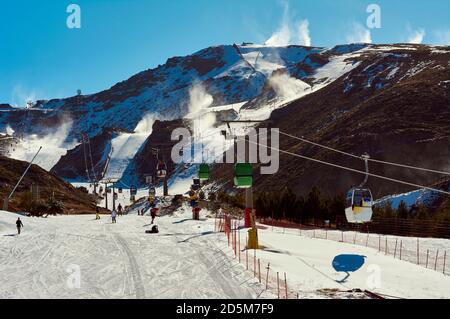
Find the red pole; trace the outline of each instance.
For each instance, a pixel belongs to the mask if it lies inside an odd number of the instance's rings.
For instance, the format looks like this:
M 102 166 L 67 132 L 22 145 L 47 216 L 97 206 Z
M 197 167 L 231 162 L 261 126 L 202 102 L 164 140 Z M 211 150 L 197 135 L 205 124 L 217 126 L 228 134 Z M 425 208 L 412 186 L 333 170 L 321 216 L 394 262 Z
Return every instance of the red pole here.
M 444 255 L 443 270 L 444 275 L 445 274 L 446 268 L 446 263 L 447 251 L 445 251 Z
M 261 272 L 260 263 L 260 259 L 258 259 L 258 271 L 259 275 L 258 273 L 259 279 L 259 283 L 261 283 Z
M 247 272 L 249 268 L 248 265 L 248 249 L 246 249 L 246 268 Z
M 284 273 L 285 287 L 286 299 L 288 299 L 288 293 L 287 278 L 286 273 Z
M 254 277 L 256 277 L 256 249 L 254 249 Z
M 396 257 L 397 248 L 398 242 L 398 238 L 396 238 L 396 241 L 394 253 L 394 260 Z
M 436 272 L 437 268 L 437 264 L 438 260 L 439 250 L 437 250 L 435 261 L 435 268 L 434 268 Z
M 420 265 L 419 252 L 420 248 L 419 247 L 419 238 L 417 238 L 417 265 Z
M 400 260 L 402 260 L 402 241 L 401 239 L 400 248 Z
M 238 244 L 239 248 L 238 252 L 239 260 L 239 264 L 241 261 L 241 253 L 240 238 L 240 230 L 239 228 L 238 235 Z
M 277 272 L 277 285 L 278 295 L 278 299 L 280 299 L 280 293 L 279 278 L 279 272 Z

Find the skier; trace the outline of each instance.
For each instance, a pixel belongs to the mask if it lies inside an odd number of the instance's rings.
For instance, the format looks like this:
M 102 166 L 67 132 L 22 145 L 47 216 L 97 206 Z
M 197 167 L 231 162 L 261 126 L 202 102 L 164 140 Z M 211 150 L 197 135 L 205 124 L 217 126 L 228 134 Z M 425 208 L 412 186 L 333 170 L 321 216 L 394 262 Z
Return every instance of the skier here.
M 119 202 L 118 208 L 118 212 L 119 216 L 122 216 L 123 214 L 123 209 L 120 203 Z
M 117 213 L 115 209 L 114 208 L 111 214 L 112 222 L 114 224 L 116 224 L 116 221 Z
M 22 222 L 19 217 L 17 221 L 16 222 L 17 229 L 18 231 L 19 236 L 21 232 L 21 228 L 24 227 Z
M 100 220 L 101 219 L 100 215 L 100 211 L 98 206 L 96 206 L 96 220 Z

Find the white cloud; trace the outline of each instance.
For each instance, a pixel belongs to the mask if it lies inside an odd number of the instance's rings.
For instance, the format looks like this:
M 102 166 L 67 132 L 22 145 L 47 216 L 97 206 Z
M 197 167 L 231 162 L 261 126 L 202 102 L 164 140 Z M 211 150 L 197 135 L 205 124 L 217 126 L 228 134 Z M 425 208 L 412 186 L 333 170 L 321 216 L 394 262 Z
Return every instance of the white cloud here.
M 265 43 L 265 45 L 272 46 L 279 46 L 298 45 L 311 46 L 311 39 L 309 29 L 309 21 L 305 19 L 305 20 L 296 21 L 295 23 L 291 23 L 289 15 L 289 2 L 283 2 L 283 16 L 281 25 L 277 31 L 273 33 L 269 39 Z M 295 28 L 290 27 L 294 24 Z
M 348 43 L 372 43 L 372 39 L 370 30 L 364 27 L 362 24 L 358 23 L 353 23 L 351 33 L 348 34 L 346 39 Z

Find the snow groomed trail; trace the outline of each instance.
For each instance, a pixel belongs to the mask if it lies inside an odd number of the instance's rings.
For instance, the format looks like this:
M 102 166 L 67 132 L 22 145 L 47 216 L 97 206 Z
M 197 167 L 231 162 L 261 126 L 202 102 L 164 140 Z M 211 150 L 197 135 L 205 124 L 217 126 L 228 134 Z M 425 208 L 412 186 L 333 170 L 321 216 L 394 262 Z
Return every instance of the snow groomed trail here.
M 15 235 L 15 221 L 19 215 L 0 211 L 0 298 L 148 298 L 152 299 L 165 298 L 187 299 L 198 298 L 235 298 L 240 299 L 274 297 L 266 293 L 251 275 L 245 272 L 242 265 L 238 264 L 224 252 L 225 247 L 215 239 L 221 235 L 212 233 L 208 222 L 205 226 L 182 217 L 164 217 L 159 219 L 160 235 L 144 234 L 150 228 L 148 216 L 129 215 L 118 218 L 118 223 L 113 225 L 107 215 L 97 222 L 92 215 L 50 217 L 46 219 L 37 219 L 21 217 L 25 226 L 20 236 Z M 79 287 L 73 284 L 73 276 L 79 274 Z
M 364 297 L 359 291 L 369 290 L 377 294 L 402 298 L 450 298 L 450 277 L 436 271 L 388 256 L 376 249 L 324 239 L 310 238 L 281 229 L 261 226 L 259 233 L 260 244 L 265 248 L 257 251 L 257 258 L 261 260 L 262 285 L 253 273 L 255 268 L 253 251 L 248 252 L 249 271 L 246 271 L 245 245 L 246 229 L 240 229 L 241 263 L 235 256 L 225 234 L 214 232 L 214 218 L 207 218 L 208 211 L 201 212 L 202 221 L 192 221 L 189 207 L 184 205 L 171 216 L 157 217 L 160 234 L 144 234 L 151 228 L 149 216 L 126 215 L 118 218 L 118 224 L 112 224 L 108 215 L 97 221 L 93 215 L 75 216 L 62 216 L 37 219 L 21 217 L 25 226 L 21 235 L 16 237 L 15 221 L 19 215 L 0 211 L 0 298 L 108 298 L 227 299 L 276 298 L 276 272 L 280 273 L 281 279 L 286 272 L 290 298 L 360 298 Z M 269 291 L 265 291 L 267 264 L 270 262 Z M 423 239 L 430 245 L 443 245 L 444 240 Z M 79 287 L 72 284 L 77 270 L 79 275 Z

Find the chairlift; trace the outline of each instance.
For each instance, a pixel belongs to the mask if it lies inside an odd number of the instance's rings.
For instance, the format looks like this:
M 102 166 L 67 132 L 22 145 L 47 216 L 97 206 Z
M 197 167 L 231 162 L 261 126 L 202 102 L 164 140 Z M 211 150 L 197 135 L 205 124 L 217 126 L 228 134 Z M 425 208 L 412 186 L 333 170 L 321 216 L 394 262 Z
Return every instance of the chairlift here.
M 159 162 L 156 169 L 156 174 L 158 178 L 165 178 L 167 175 L 167 166 L 165 162 L 163 161 L 159 161 Z

